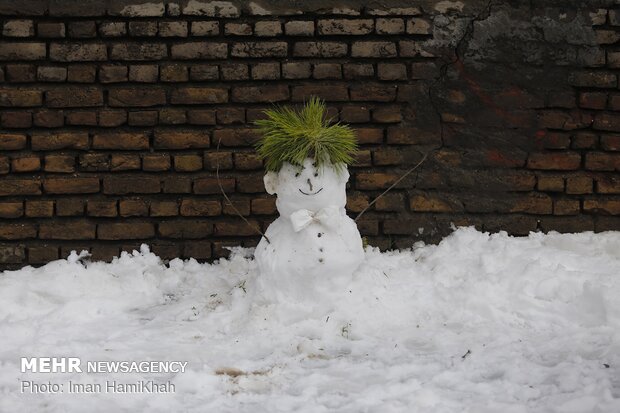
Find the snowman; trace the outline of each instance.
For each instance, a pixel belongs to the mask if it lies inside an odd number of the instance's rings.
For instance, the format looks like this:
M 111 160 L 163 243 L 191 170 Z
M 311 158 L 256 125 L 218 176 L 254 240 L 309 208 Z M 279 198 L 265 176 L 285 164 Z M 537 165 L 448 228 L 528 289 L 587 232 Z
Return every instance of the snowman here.
M 352 155 L 356 149 L 356 142 L 352 131 L 344 125 L 330 125 L 325 118 L 325 105 L 317 99 L 311 99 L 299 114 L 290 109 L 267 110 L 267 119 L 257 122 L 265 136 L 258 145 L 258 153 L 266 159 L 267 174 L 263 177 L 266 191 L 277 196 L 276 205 L 280 216 L 270 225 L 254 252 L 260 273 L 257 284 L 259 295 L 270 302 L 306 303 L 323 299 L 333 293 L 345 292 L 354 272 L 363 259 L 364 253 L 360 234 L 354 221 L 345 214 L 346 186 L 349 176 L 347 164 L 353 161 Z

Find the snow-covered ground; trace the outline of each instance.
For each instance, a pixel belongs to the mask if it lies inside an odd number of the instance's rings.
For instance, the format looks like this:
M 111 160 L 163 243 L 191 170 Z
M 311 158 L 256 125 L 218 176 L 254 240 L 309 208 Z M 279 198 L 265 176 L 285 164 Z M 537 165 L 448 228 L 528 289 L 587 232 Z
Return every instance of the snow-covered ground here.
M 419 246 L 412 251 L 382 253 L 369 248 L 363 265 L 346 293 L 333 295 L 333 308 L 257 304 L 254 294 L 256 264 L 240 250 L 229 259 L 212 265 L 174 259 L 166 266 L 146 248 L 108 264 L 89 261 L 77 255 L 34 269 L 29 267 L 0 275 L 0 412 L 119 412 L 123 411 L 194 412 L 620 412 L 620 233 L 534 234 L 522 239 L 501 234 L 490 235 L 462 227 L 437 246 Z M 166 360 L 189 361 L 186 372 L 177 374 L 123 373 L 20 373 L 20 357 L 35 356 L 80 357 L 82 361 L 109 360 L 123 361 Z M 149 380 L 173 383 L 175 392 L 162 394 L 67 393 L 67 382 L 94 384 L 114 380 L 125 383 Z M 66 385 L 63 394 L 20 393 L 21 380 Z

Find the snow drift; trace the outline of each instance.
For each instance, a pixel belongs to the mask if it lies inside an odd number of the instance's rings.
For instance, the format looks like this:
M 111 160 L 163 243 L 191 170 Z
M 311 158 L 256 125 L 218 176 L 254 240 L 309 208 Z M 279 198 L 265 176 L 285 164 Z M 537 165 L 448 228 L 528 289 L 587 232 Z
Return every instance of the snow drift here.
M 410 251 L 382 253 L 370 248 L 347 292 L 335 297 L 327 314 L 293 305 L 257 305 L 255 298 L 256 265 L 245 250 L 236 250 L 230 259 L 211 264 L 174 260 L 165 265 L 145 247 L 110 263 L 92 262 L 78 253 L 36 269 L 28 267 L 0 275 L 0 411 L 38 412 L 90 411 L 287 412 L 404 412 L 611 412 L 620 410 L 620 232 L 544 235 L 536 232 L 525 238 L 514 238 L 502 233 L 491 235 L 462 227 L 436 246 L 419 245 Z M 19 357 L 68 356 L 91 360 L 188 360 L 186 373 L 152 374 L 20 373 Z M 20 394 L 20 380 L 91 383 L 106 381 L 171 380 L 177 390 L 168 394 Z

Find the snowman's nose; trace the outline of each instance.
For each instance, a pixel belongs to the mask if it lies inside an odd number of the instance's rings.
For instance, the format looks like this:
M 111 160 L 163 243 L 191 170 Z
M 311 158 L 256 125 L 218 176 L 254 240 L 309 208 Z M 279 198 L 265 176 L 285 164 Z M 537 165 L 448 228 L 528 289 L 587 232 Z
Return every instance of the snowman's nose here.
M 310 179 L 308 177 L 307 182 L 309 186 L 311 192 L 312 190 L 313 192 L 313 187 Z

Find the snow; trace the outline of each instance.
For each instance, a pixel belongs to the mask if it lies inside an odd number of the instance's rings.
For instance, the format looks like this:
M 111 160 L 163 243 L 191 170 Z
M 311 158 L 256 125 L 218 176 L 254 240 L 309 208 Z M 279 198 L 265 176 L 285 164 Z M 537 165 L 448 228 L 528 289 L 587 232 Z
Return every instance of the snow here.
M 280 216 L 271 223 L 256 249 L 255 256 L 259 272 L 256 299 L 268 303 L 292 301 L 297 305 L 311 306 L 311 312 L 331 310 L 338 299 L 332 293 L 339 295 L 351 284 L 353 273 L 365 258 L 360 234 L 354 221 L 345 212 L 346 196 L 346 186 L 349 176 L 346 164 L 336 167 L 329 163 L 316 168 L 313 158 L 306 158 L 301 166 L 294 166 L 286 162 L 278 172 L 269 171 L 263 179 L 268 193 L 277 194 L 276 205 Z
M 161 411 L 208 412 L 511 412 L 618 412 L 620 403 L 620 233 L 536 234 L 516 239 L 503 233 L 490 235 L 461 227 L 437 246 L 414 245 L 413 250 L 383 253 L 367 248 L 363 265 L 356 271 L 349 289 L 334 298 L 333 308 L 318 310 L 296 304 L 260 304 L 255 300 L 256 262 L 246 257 L 252 251 L 237 249 L 230 259 L 211 264 L 174 260 L 165 265 L 145 247 L 110 263 L 92 262 L 77 254 L 36 269 L 28 267 L 0 275 L 0 412 Z M 153 373 L 20 373 L 20 357 L 34 356 L 79 357 L 83 360 L 188 360 L 187 371 L 175 374 Z M 126 383 L 149 379 L 173 383 L 176 391 L 164 394 L 20 394 L 20 381 L 101 383 L 111 379 Z

